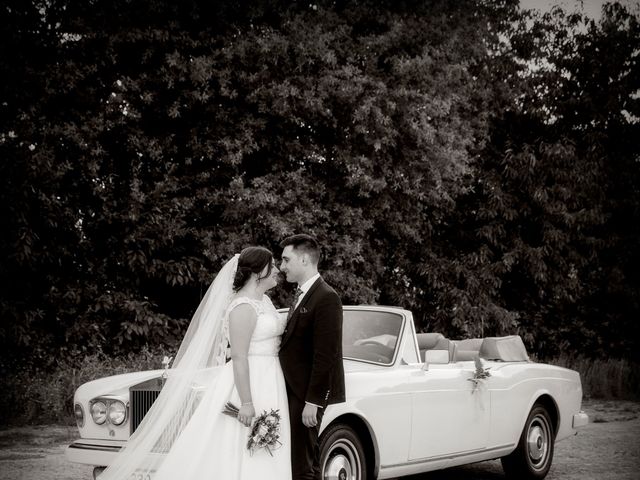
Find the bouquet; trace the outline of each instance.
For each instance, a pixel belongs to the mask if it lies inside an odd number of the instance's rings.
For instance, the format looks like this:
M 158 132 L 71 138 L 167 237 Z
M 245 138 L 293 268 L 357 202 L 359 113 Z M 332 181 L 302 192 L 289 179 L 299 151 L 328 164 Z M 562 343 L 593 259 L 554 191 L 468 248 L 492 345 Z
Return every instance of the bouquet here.
M 484 368 L 481 360 L 478 355 L 474 357 L 475 371 L 472 378 L 466 379 L 474 383 L 473 390 L 472 388 L 472 393 L 477 390 L 481 381 L 491 376 L 489 369 L 492 367 Z
M 262 448 L 266 449 L 269 454 L 273 456 L 272 450 L 279 448 L 282 444 L 279 440 L 280 434 L 280 422 L 281 418 L 278 410 L 271 409 L 270 411 L 264 411 L 255 419 L 250 432 L 247 444 L 247 448 L 252 455 L 258 449 Z M 222 413 L 237 419 L 239 410 L 236 406 L 227 401 Z

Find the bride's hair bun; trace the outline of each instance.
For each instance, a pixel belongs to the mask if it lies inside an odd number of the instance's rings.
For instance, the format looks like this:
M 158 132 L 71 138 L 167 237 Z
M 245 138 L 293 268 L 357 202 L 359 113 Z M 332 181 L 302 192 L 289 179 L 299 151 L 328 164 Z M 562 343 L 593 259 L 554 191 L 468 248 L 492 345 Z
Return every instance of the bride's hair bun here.
M 241 267 L 239 266 L 236 271 L 233 284 L 233 289 L 237 292 L 249 279 L 251 275 L 252 271 L 249 267 Z
M 269 277 L 271 273 L 272 267 L 273 255 L 271 251 L 263 247 L 248 247 L 242 250 L 238 259 L 238 264 L 233 284 L 233 290 L 236 292 L 242 288 L 247 282 L 253 273 L 259 274 L 268 266 L 265 276 L 258 279 Z

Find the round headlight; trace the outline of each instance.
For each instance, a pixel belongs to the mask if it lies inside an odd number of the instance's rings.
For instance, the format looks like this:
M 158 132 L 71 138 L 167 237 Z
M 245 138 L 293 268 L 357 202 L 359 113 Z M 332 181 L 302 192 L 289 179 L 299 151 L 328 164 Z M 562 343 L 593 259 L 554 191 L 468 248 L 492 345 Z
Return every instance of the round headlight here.
M 114 425 L 121 425 L 126 419 L 126 414 L 127 412 L 126 407 L 123 402 L 119 401 L 114 401 L 109 404 L 108 410 L 108 417 L 110 422 Z
M 107 408 L 104 402 L 100 401 L 96 401 L 98 402 L 93 403 L 91 407 L 91 414 L 93 419 L 96 424 L 100 425 L 104 424 L 107 418 Z
M 76 403 L 74 406 L 74 414 L 77 424 L 78 427 L 81 428 L 84 426 L 84 411 L 81 405 Z

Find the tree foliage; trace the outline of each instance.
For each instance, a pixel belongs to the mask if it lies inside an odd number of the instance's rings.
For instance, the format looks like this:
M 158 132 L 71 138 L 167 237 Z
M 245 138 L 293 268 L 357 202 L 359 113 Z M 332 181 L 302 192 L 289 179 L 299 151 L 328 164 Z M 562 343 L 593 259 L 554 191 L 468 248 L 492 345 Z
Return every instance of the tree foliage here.
M 473 193 L 460 203 L 474 206 L 463 214 L 460 230 L 473 246 L 470 256 L 481 259 L 479 271 L 471 270 L 473 279 L 491 284 L 489 297 L 504 311 L 500 312 L 538 352 L 548 353 L 583 348 L 594 355 L 626 355 L 633 352 L 638 332 L 637 318 L 639 293 L 637 275 L 633 266 L 638 261 L 639 149 L 634 139 L 640 134 L 638 55 L 640 36 L 639 20 L 615 3 L 605 6 L 599 24 L 557 8 L 543 16 L 527 15 L 511 26 L 511 32 L 495 66 L 512 94 L 503 114 L 497 115 L 490 134 L 491 141 L 477 165 Z
M 11 20 L 4 27 L 1 146 L 2 206 L 6 233 L 2 238 L 2 349 L 17 359 L 27 354 L 43 364 L 51 352 L 128 351 L 149 342 L 175 347 L 201 295 L 222 263 L 245 245 L 262 244 L 277 252 L 280 239 L 294 232 L 313 232 L 326 247 L 321 270 L 348 303 L 393 303 L 413 310 L 419 327 L 457 335 L 521 333 L 532 347 L 551 353 L 558 345 L 577 351 L 586 339 L 603 350 L 618 345 L 621 357 L 630 353 L 632 345 L 613 325 L 637 329 L 631 321 L 638 312 L 638 276 L 630 267 L 638 252 L 638 149 L 633 139 L 638 127 L 638 21 L 617 5 L 608 6 L 599 25 L 560 11 L 532 20 L 512 2 L 388 1 L 295 3 L 272 1 L 233 2 L 60 0 L 46 3 L 18 2 L 6 8 Z M 284 303 L 287 288 L 275 292 L 276 302 Z

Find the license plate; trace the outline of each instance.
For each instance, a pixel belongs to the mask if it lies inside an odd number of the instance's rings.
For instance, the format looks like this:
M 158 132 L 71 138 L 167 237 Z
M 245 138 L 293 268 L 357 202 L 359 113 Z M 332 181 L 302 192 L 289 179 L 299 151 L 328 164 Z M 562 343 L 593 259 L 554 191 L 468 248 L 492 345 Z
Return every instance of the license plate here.
M 143 473 L 133 473 L 129 478 L 129 480 L 153 480 L 153 474 L 156 472 L 145 472 Z

